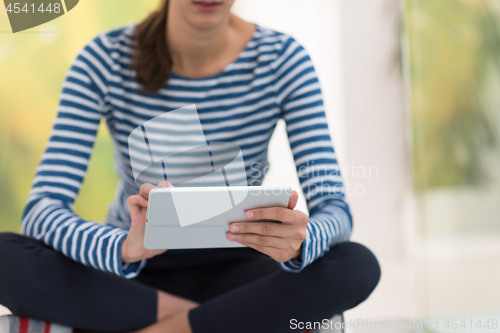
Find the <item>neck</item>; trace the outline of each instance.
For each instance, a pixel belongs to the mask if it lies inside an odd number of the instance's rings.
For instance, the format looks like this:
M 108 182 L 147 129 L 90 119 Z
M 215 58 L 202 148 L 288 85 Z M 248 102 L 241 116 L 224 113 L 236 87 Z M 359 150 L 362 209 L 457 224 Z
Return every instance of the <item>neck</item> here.
M 219 25 L 210 29 L 199 30 L 193 27 L 183 20 L 181 15 L 170 12 L 167 22 L 167 36 L 169 48 L 173 64 L 172 71 L 182 73 L 192 73 L 203 72 L 203 68 L 226 51 L 230 43 L 231 28 L 233 24 L 234 18 L 232 14 Z

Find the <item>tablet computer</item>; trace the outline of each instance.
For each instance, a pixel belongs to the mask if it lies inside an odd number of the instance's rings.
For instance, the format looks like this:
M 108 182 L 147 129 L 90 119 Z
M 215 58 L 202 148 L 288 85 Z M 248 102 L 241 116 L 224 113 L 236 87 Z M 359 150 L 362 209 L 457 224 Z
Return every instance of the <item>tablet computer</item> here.
M 227 240 L 225 236 L 231 222 L 247 220 L 244 215 L 245 211 L 256 208 L 273 207 L 287 207 L 292 190 L 289 186 L 235 186 L 233 187 L 198 187 L 156 188 L 150 191 L 148 203 L 144 241 L 144 248 L 149 249 L 180 249 L 213 248 L 244 247 L 241 244 Z

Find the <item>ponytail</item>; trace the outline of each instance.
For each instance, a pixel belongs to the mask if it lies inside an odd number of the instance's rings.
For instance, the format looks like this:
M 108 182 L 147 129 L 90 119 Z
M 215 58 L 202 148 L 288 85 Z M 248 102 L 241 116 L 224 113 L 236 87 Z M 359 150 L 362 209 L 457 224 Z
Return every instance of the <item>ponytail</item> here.
M 172 62 L 168 46 L 167 37 L 167 23 L 169 0 L 164 0 L 162 7 L 150 14 L 147 18 L 137 25 L 135 29 L 136 39 L 136 49 L 132 60 L 131 67 L 136 70 L 136 82 L 142 86 L 141 92 L 146 93 L 156 93 L 164 86 L 168 79 L 172 66 Z

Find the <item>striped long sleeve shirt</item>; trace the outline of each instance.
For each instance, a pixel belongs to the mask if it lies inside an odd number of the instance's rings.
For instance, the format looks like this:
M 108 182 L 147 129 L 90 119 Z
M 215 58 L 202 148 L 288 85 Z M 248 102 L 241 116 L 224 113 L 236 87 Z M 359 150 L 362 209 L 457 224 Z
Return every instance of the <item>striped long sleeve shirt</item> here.
M 264 177 L 270 138 L 279 119 L 285 119 L 286 130 L 310 216 L 301 258 L 280 263 L 282 269 L 296 273 L 320 257 L 334 245 L 348 240 L 352 230 L 352 218 L 346 201 L 338 164 L 329 133 L 319 82 L 309 55 L 297 41 L 285 34 L 259 27 L 237 59 L 218 74 L 207 78 L 195 79 L 172 74 L 163 88 L 155 94 L 143 94 L 135 80 L 135 72 L 130 65 L 134 50 L 134 25 L 100 34 L 83 48 L 69 70 L 61 92 L 57 116 L 34 180 L 23 215 L 22 230 L 25 235 L 35 238 L 76 261 L 92 267 L 128 278 L 134 278 L 146 264 L 145 260 L 134 263 L 121 263 L 121 248 L 131 222 L 127 204 L 127 197 L 138 193 L 139 188 L 134 179 L 129 156 L 127 139 L 132 130 L 153 117 L 195 103 L 207 142 L 225 141 L 237 144 L 242 150 L 249 185 L 259 185 Z M 73 212 L 73 205 L 83 182 L 101 119 L 105 120 L 114 144 L 115 165 L 120 181 L 105 224 L 84 220 Z

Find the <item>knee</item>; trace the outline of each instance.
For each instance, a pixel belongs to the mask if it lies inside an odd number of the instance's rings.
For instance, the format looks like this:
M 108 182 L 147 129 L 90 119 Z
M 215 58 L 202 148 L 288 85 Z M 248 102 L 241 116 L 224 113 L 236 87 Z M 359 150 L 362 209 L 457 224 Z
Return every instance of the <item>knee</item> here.
M 10 280 L 17 270 L 22 267 L 23 262 L 22 258 L 25 252 L 26 244 L 33 240 L 29 239 L 28 237 L 17 234 L 5 232 L 1 232 L 0 235 L 0 270 L 3 272 L 0 276 L 0 288 L 6 287 L 6 279 Z
M 31 254 L 29 250 L 31 244 L 34 245 L 39 241 L 18 234 L 3 232 L 5 233 L 0 233 L 0 271 L 2 272 L 0 275 L 0 304 L 8 307 L 12 310 L 12 297 L 23 284 L 28 272 L 26 270 L 30 267 L 27 267 L 28 258 Z
M 0 274 L 0 279 L 5 276 L 9 276 L 26 269 L 30 266 L 25 264 L 28 262 L 35 263 L 38 261 L 34 258 L 40 251 L 44 247 L 42 242 L 33 238 L 18 234 L 6 232 L 0 232 L 0 270 L 1 270 L 10 274 Z
M 19 253 L 19 247 L 24 241 L 28 237 L 17 234 L 8 232 L 0 232 L 0 264 L 2 264 L 6 261 L 12 258 L 13 254 Z
M 347 274 L 351 276 L 352 280 L 355 284 L 360 293 L 360 302 L 364 301 L 373 291 L 378 284 L 381 276 L 381 270 L 378 261 L 373 253 L 366 247 L 358 243 L 348 242 L 339 245 L 344 253 L 348 262 L 345 263 L 345 270 Z
M 335 298 L 341 302 L 344 308 L 337 312 L 342 312 L 357 305 L 366 299 L 370 295 L 377 285 L 380 279 L 381 273 L 379 264 L 373 253 L 363 245 L 351 242 L 339 244 L 331 249 L 321 258 L 314 262 L 311 266 L 310 274 L 315 286 L 322 291 L 316 294 L 321 298 L 323 303 L 330 303 Z

